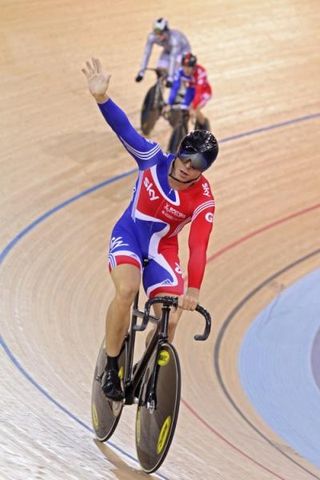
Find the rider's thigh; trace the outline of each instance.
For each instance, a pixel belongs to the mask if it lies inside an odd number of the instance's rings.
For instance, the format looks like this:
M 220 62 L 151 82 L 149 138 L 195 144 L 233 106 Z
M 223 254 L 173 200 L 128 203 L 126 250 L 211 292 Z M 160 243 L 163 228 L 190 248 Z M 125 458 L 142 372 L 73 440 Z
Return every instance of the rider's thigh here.
M 203 108 L 208 102 L 211 98 L 213 96 L 209 93 L 205 91 L 204 91 L 197 94 L 192 103 L 192 107 L 196 110 L 196 112 Z
M 116 295 L 126 301 L 132 302 L 135 296 L 139 289 L 140 285 L 141 277 L 141 273 L 140 269 L 136 266 L 131 264 L 120 264 L 114 268 L 111 272 L 111 277 L 116 289 Z
M 158 69 L 169 70 L 170 60 L 170 54 L 169 54 L 164 51 L 162 51 L 157 63 L 157 67 Z M 182 54 L 178 54 L 175 60 L 175 65 L 173 75 L 178 71 L 181 66 L 182 56 Z
M 147 296 L 151 298 L 165 291 L 168 295 L 175 296 L 179 296 L 183 294 L 184 290 L 184 281 L 178 255 L 178 249 L 177 245 L 166 244 L 164 241 L 158 252 L 153 252 L 153 258 L 148 260 L 149 261 L 143 272 L 143 285 Z
M 157 64 L 157 68 L 163 70 L 167 71 L 169 67 L 170 61 L 170 55 L 163 51 L 158 59 Z

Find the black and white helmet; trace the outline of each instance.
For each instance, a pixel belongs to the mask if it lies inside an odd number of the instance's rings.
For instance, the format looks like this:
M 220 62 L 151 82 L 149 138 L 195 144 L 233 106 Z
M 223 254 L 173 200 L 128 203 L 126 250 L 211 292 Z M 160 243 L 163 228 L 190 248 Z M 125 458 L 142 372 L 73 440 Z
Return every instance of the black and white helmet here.
M 156 33 L 162 33 L 168 30 L 169 30 L 169 26 L 168 22 L 165 18 L 161 17 L 154 21 L 153 26 L 153 31 Z

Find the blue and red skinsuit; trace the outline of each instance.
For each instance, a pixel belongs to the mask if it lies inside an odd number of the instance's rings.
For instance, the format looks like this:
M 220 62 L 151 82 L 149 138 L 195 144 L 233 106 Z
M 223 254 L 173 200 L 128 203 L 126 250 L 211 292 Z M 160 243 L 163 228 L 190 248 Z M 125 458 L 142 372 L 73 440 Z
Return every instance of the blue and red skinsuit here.
M 181 107 L 186 109 L 191 105 L 194 109 L 199 106 L 203 107 L 212 96 L 212 88 L 208 81 L 206 70 L 201 65 L 197 64 L 192 74 L 187 76 L 182 68 L 179 69 L 176 75 L 169 95 L 168 102 L 169 105 L 176 103 L 177 96 L 181 88 L 184 87 L 185 89 L 184 95 L 182 101 L 177 102 L 183 106 Z
M 213 223 L 214 201 L 208 181 L 201 175 L 198 181 L 183 191 L 174 190 L 169 186 L 168 176 L 175 156 L 163 152 L 158 144 L 141 136 L 133 127 L 125 114 L 111 99 L 98 106 L 105 119 L 124 146 L 137 162 L 139 169 L 138 176 L 130 204 L 114 227 L 109 247 L 109 269 L 121 264 L 134 264 L 143 272 L 143 286 L 149 298 L 160 293 L 183 294 L 184 284 L 178 253 L 178 234 L 186 224 L 191 222 L 189 237 L 188 287 L 200 288 L 205 268 L 207 246 Z M 147 266 L 143 267 L 144 259 L 149 259 Z

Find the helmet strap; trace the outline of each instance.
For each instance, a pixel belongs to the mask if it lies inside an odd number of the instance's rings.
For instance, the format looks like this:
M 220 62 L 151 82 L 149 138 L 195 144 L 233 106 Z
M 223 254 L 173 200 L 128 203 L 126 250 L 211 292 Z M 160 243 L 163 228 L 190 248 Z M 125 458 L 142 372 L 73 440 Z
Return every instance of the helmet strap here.
M 195 179 L 194 179 L 187 181 L 182 181 L 178 179 L 175 177 L 170 173 L 169 176 L 170 177 L 176 181 L 183 184 L 186 184 L 194 182 L 200 178 L 201 174 Z

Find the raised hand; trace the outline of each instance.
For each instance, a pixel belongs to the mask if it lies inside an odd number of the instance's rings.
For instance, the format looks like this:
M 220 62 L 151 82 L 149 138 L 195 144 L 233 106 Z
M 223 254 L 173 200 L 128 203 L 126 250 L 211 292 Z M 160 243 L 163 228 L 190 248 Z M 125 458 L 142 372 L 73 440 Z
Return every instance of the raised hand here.
M 111 75 L 103 72 L 101 63 L 99 59 L 93 58 L 91 60 L 86 62 L 86 68 L 82 68 L 82 71 L 86 77 L 88 82 L 88 87 L 90 92 L 98 103 L 102 103 L 106 101 L 109 97 L 107 94 L 107 92 Z

